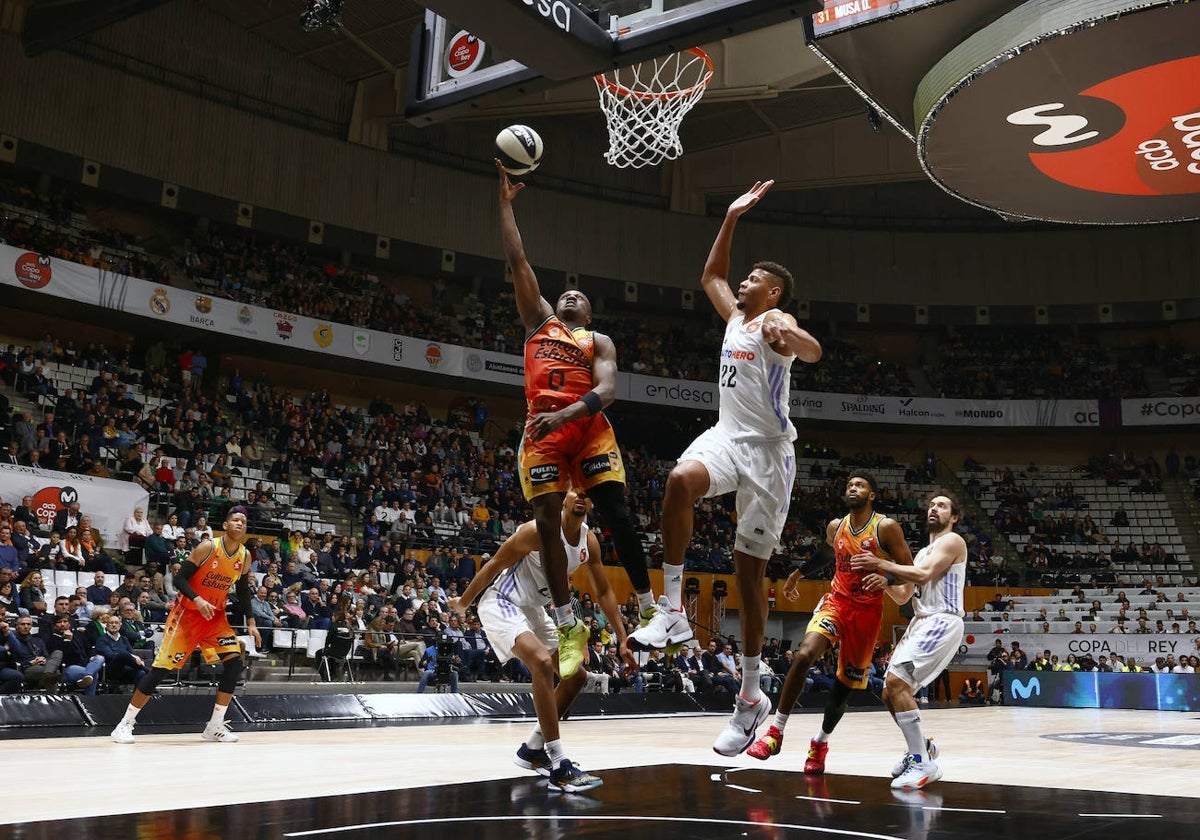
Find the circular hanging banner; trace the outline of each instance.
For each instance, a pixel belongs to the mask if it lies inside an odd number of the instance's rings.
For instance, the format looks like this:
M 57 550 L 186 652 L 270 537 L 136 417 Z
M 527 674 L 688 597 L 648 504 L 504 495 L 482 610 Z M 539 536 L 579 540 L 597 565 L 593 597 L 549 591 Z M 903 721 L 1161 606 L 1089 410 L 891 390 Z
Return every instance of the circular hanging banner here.
M 445 73 L 452 78 L 460 78 L 474 72 L 483 62 L 485 55 L 485 43 L 477 38 L 466 30 L 460 30 L 451 37 L 445 52 Z
M 914 104 L 919 158 L 927 174 L 946 191 L 967 202 L 1016 218 L 1087 224 L 1123 224 L 1179 221 L 1200 218 L 1200 4 L 1165 0 L 1031 0 L 970 37 L 934 66 L 919 84 Z

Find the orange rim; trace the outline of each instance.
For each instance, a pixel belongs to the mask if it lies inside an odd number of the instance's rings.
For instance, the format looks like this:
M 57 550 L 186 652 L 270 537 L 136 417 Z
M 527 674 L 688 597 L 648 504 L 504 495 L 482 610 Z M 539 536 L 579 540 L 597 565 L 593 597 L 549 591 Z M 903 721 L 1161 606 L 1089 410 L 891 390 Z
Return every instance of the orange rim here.
M 680 98 L 690 95 L 698 89 L 706 88 L 710 82 L 715 70 L 714 65 L 710 57 L 700 47 L 694 47 L 683 50 L 703 60 L 705 64 L 705 71 L 700 81 L 686 88 L 673 91 L 651 92 L 634 91 L 615 81 L 610 80 L 603 74 L 598 74 L 594 77 L 597 84 L 602 85 L 615 95 L 621 97 L 647 100 Z

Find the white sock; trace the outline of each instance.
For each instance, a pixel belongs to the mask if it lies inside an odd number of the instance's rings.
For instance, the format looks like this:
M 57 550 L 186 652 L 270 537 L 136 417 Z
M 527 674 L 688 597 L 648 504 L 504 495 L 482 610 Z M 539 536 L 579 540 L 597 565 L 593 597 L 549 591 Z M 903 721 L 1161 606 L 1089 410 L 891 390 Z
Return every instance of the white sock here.
M 652 589 L 645 592 L 637 592 L 639 612 L 643 613 L 655 606 L 655 599 Z
M 782 733 L 785 729 L 788 719 L 790 715 L 777 710 L 774 720 L 774 726 Z
M 752 703 L 757 701 L 762 697 L 759 681 L 761 654 L 756 656 L 743 655 L 741 662 L 742 671 L 741 696 L 746 700 Z
M 664 593 L 673 609 L 679 610 L 682 606 L 682 597 L 683 565 L 673 565 L 664 563 L 662 567 L 664 579 Z
M 546 743 L 539 724 L 533 730 L 526 740 L 526 746 L 532 750 L 544 749 Z
M 572 605 L 569 603 L 563 606 L 556 606 L 553 608 L 554 620 L 557 627 L 573 627 L 576 621 Z
M 565 752 L 561 739 L 545 742 L 545 749 L 549 757 L 550 761 L 552 767 L 557 768 L 562 761 L 566 759 Z
M 131 704 L 128 705 L 122 720 L 123 723 L 133 724 L 140 710 Z
M 816 743 L 827 743 L 831 734 L 826 732 L 822 729 L 813 740 Z
M 925 739 L 922 732 L 920 711 L 916 709 L 908 711 L 900 712 L 895 715 L 895 720 L 904 735 L 908 752 L 916 757 L 918 761 L 925 762 L 929 759 L 925 751 Z
M 212 715 L 210 719 L 210 725 L 219 726 L 224 723 L 225 715 L 227 710 L 227 706 L 216 704 L 214 707 Z

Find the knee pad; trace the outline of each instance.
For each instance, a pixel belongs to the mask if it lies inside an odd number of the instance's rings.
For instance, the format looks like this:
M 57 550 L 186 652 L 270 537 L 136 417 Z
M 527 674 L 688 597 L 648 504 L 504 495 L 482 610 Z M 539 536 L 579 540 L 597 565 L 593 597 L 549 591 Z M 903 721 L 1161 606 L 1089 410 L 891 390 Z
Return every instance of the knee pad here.
M 244 664 L 240 655 L 236 655 L 222 660 L 224 666 L 218 681 L 218 691 L 231 694 L 235 691 L 238 680 L 244 667 Z
M 155 667 L 150 669 L 137 686 L 138 690 L 147 695 L 152 694 L 161 682 L 170 675 L 170 670 L 162 668 Z
M 646 591 L 651 587 L 647 569 L 645 552 L 634 526 L 633 518 L 627 506 L 624 485 L 614 480 L 596 485 L 587 491 L 588 495 L 592 499 L 604 522 L 610 528 L 620 561 L 629 575 L 631 583 L 637 591 Z
M 840 680 L 835 680 L 833 685 L 830 694 L 829 707 L 844 709 L 847 705 L 852 689 Z

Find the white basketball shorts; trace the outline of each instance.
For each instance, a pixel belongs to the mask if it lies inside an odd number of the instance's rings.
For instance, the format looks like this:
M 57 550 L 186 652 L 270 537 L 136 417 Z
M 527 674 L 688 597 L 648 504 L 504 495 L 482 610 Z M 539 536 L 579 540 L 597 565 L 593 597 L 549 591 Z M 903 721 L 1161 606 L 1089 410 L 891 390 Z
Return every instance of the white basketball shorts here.
M 961 617 L 947 613 L 941 613 L 930 616 L 915 618 L 911 621 L 904 635 L 893 652 L 888 671 L 895 674 L 912 688 L 914 692 L 931 683 L 951 662 L 960 647 L 964 632 L 964 625 Z
M 680 457 L 680 461 L 694 460 L 705 464 L 711 482 L 706 497 L 714 497 L 736 491 L 735 505 L 738 517 L 736 549 L 759 558 L 770 558 L 777 547 L 787 517 L 795 474 L 795 454 L 792 442 L 785 439 L 774 441 L 734 441 L 718 427 L 712 427 L 696 438 Z
M 558 649 L 558 636 L 556 628 L 544 607 L 534 608 L 520 606 L 511 602 L 498 593 L 495 587 L 489 587 L 479 601 L 478 613 L 489 642 L 499 662 L 503 664 L 514 657 L 513 649 L 516 640 L 522 633 L 530 632 L 552 653 Z

